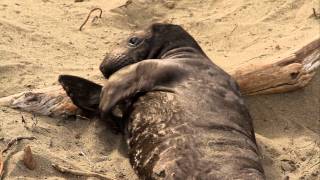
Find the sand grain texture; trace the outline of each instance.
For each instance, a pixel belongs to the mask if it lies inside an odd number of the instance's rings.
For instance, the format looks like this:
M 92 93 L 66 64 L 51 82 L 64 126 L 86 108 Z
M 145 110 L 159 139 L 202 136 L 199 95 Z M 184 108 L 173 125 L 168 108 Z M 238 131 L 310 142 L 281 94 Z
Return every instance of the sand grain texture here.
M 0 0 L 0 98 L 31 89 L 45 88 L 57 84 L 58 74 L 73 74 L 96 81 L 102 81 L 102 77 L 98 69 L 99 64 L 106 52 L 134 30 L 141 28 L 153 21 L 164 21 L 180 24 L 194 36 L 211 59 L 230 73 L 240 66 L 268 64 L 294 52 L 303 45 L 320 36 L 320 20 L 313 17 L 312 7 L 320 12 L 318 0 L 241 0 L 237 1 L 225 0 L 200 1 L 196 0 L 137 0 L 126 4 L 126 0 L 85 0 L 81 3 L 70 0 Z M 122 137 L 111 133 L 102 121 L 77 118 L 69 120 L 35 116 L 0 106 L 0 149 L 4 148 L 10 139 L 19 136 L 34 136 L 38 139 L 31 141 L 22 141 L 7 152 L 6 156 L 10 155 L 4 167 L 4 179 L 78 179 L 78 177 L 57 172 L 50 164 L 54 163 L 61 164 L 68 167 L 77 167 L 87 171 L 100 173 L 115 179 L 137 179 L 126 157 L 126 151 Z M 320 175 L 320 166 L 319 162 L 320 150 L 319 134 L 320 130 L 320 71 L 306 88 L 290 93 L 249 97 L 246 100 L 253 118 L 258 142 L 264 157 L 263 162 L 268 179 L 318 179 Z M 32 147 L 33 158 L 37 163 L 37 168 L 32 171 L 26 168 L 21 160 L 23 156 L 23 148 L 29 145 Z M 80 33 L 79 28 L 90 10 L 98 6 L 103 9 L 102 18 L 87 24 Z M 21 122 L 24 116 L 25 123 Z

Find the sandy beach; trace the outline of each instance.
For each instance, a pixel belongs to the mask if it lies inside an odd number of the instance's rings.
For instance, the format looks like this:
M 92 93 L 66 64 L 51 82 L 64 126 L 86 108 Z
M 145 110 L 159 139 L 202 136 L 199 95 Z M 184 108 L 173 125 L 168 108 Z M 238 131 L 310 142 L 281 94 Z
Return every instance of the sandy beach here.
M 312 8 L 320 12 L 319 0 L 238 0 L 136 0 L 132 1 L 118 0 L 85 0 L 78 2 L 71 0 L 0 0 L 0 98 L 24 91 L 58 85 L 57 79 L 60 74 L 71 74 L 101 82 L 103 78 L 99 70 L 99 65 L 105 54 L 121 40 L 134 31 L 143 28 L 152 22 L 159 21 L 182 25 L 198 42 L 212 60 L 229 73 L 241 66 L 271 63 L 291 53 L 320 36 L 320 19 L 314 18 Z M 4 148 L 10 139 L 20 136 L 35 136 L 36 140 L 24 140 L 13 146 L 7 154 L 8 158 L 4 168 L 4 179 L 87 179 L 85 178 L 60 173 L 52 167 L 52 163 L 62 164 L 67 167 L 100 173 L 115 179 L 137 179 L 127 159 L 125 142 L 122 136 L 113 134 L 102 122 L 96 119 L 61 119 L 38 116 L 0 106 L 0 149 Z M 320 71 L 318 68 L 316 76 L 306 88 L 289 93 L 244 97 L 253 118 L 257 140 L 263 156 L 263 164 L 267 178 L 271 180 L 294 179 L 316 180 L 320 177 Z M 35 171 L 27 169 L 22 162 L 23 149 L 30 145 L 37 164 Z M 102 18 L 91 20 L 98 12 L 95 12 L 81 31 L 79 29 L 90 10 L 97 7 L 103 9 Z

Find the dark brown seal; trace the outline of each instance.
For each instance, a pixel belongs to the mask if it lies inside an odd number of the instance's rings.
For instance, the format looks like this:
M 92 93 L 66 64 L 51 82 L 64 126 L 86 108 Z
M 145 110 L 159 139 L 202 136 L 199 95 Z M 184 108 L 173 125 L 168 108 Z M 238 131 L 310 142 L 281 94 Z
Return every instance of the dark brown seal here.
M 135 34 L 123 43 L 121 48 L 105 58 L 100 67 L 102 72 L 108 80 L 102 90 L 100 102 L 100 112 L 103 118 L 107 117 L 115 105 L 124 100 L 135 97 L 131 111 L 127 116 L 128 120 L 128 138 L 130 162 L 141 179 L 199 179 L 203 180 L 222 179 L 265 179 L 264 173 L 261 164 L 252 124 L 252 120 L 242 99 L 236 82 L 226 73 L 212 62 L 205 54 L 197 43 L 184 29 L 177 25 L 167 24 L 153 24 L 143 32 Z

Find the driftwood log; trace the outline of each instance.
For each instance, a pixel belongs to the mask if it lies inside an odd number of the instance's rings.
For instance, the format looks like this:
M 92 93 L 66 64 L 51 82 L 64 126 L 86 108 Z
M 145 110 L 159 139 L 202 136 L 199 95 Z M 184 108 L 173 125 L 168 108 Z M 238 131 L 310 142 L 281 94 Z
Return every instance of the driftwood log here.
M 235 78 L 239 85 L 243 95 L 248 95 L 267 94 L 289 92 L 306 86 L 317 72 L 315 71 L 320 65 L 320 38 L 319 38 L 304 46 L 290 56 L 270 64 L 265 65 L 247 66 L 241 67 L 230 73 Z M 74 105 L 61 87 L 57 86 L 44 89 L 40 89 L 29 92 L 25 92 L 2 98 L 0 98 L 0 106 L 5 106 L 36 114 L 57 117 L 64 117 L 73 116 L 78 114 L 78 108 Z
M 271 64 L 256 66 L 249 66 L 241 67 L 230 74 L 236 79 L 240 87 L 241 91 L 243 95 L 269 94 L 276 93 L 280 93 L 292 91 L 306 86 L 308 84 L 315 74 L 315 70 L 320 66 L 320 38 L 319 38 L 306 45 L 299 50 L 294 53 L 290 56 L 275 62 Z
M 56 86 L 42 89 L 37 89 L 32 91 L 24 92 L 9 96 L 0 98 L 0 106 L 4 106 L 12 108 L 21 110 L 26 112 L 30 112 L 35 114 L 54 117 L 67 117 L 76 115 L 78 112 L 78 108 L 73 104 L 71 100 L 66 94 L 62 87 Z

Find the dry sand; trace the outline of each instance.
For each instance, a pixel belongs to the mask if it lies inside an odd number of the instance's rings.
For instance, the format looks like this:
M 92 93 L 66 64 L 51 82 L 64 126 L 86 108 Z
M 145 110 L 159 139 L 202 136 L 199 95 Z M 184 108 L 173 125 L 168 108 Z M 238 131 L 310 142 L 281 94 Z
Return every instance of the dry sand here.
M 98 66 L 105 53 L 121 39 L 127 36 L 130 32 L 157 20 L 163 20 L 182 25 L 196 38 L 207 53 L 215 62 L 229 72 L 245 64 L 269 63 L 291 52 L 319 36 L 319 21 L 312 16 L 312 7 L 319 11 L 319 0 L 179 0 L 175 1 L 155 0 L 134 1 L 126 6 L 118 7 L 125 4 L 125 0 L 87 0 L 77 3 L 72 0 L 0 0 L 0 97 L 31 89 L 46 87 L 57 84 L 57 75 L 62 74 L 74 74 L 94 80 L 102 80 Z M 51 163 L 57 163 L 80 169 L 98 172 L 116 179 L 137 179 L 127 159 L 125 146 L 122 137 L 111 133 L 102 122 L 95 120 L 65 120 L 42 117 L 32 118 L 32 114 L 22 113 L 26 121 L 26 126 L 22 122 L 20 112 L 0 106 L 0 150 L 12 138 L 23 135 L 36 136 L 36 140 L 25 140 L 11 148 L 5 168 L 4 179 L 74 179 L 78 177 L 60 174 L 51 167 Z M 320 71 L 308 87 L 291 93 L 250 97 L 246 99 L 253 118 L 258 141 L 263 155 L 263 163 L 268 180 L 285 179 L 318 179 L 320 175 Z M 37 162 L 36 171 L 27 170 L 21 159 L 25 145 L 30 145 Z M 103 9 L 102 19 L 86 25 L 82 33 L 78 29 L 88 13 L 95 6 Z

